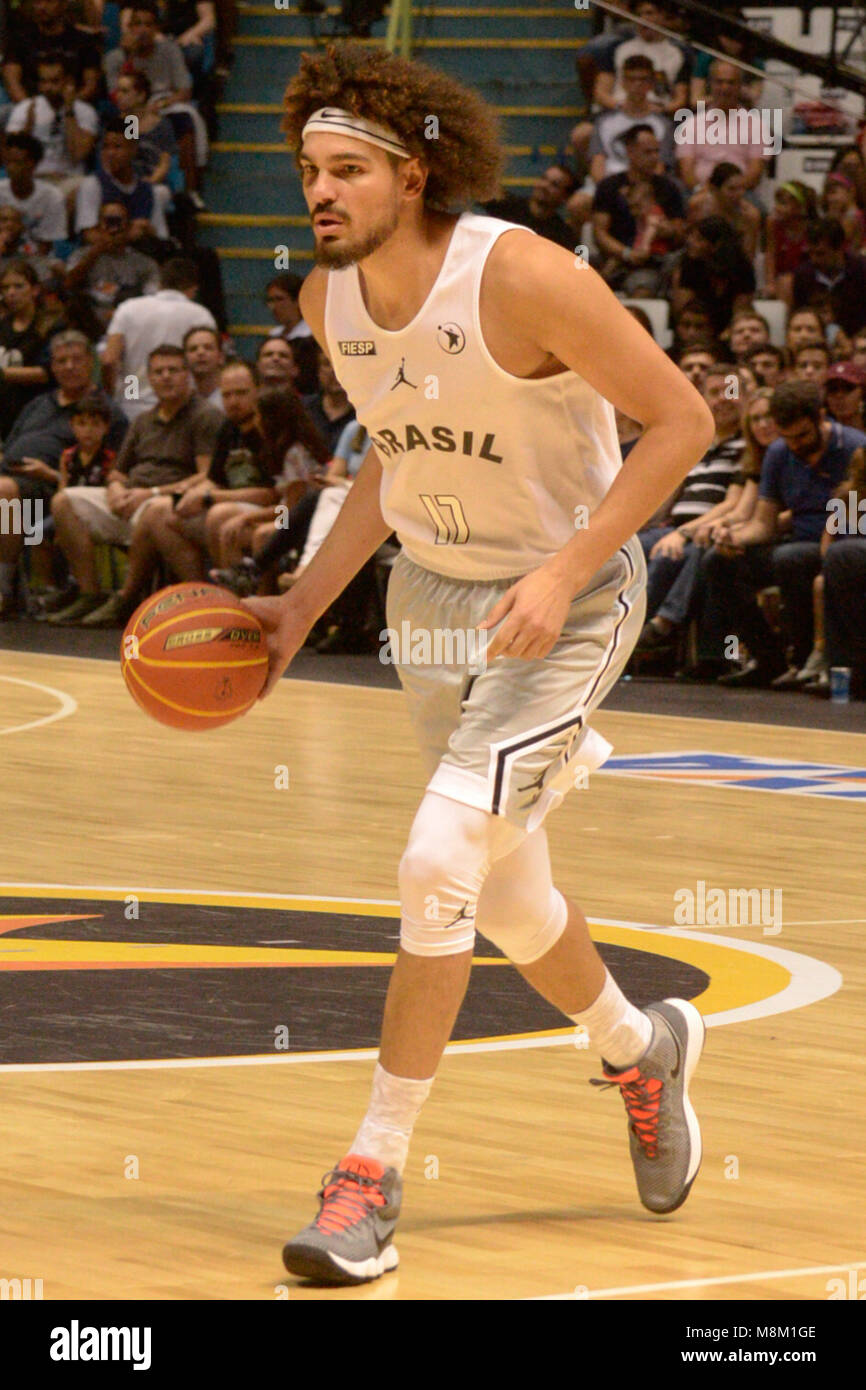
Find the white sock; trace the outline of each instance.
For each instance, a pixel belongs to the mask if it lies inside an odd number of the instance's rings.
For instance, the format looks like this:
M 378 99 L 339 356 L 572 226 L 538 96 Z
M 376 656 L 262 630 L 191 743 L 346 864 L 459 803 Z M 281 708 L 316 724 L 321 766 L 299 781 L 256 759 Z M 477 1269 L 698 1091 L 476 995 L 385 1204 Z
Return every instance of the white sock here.
M 652 1024 L 648 1016 L 630 1003 L 607 970 L 603 990 L 590 1007 L 569 1017 L 578 1025 L 585 1027 L 592 1042 L 612 1069 L 623 1070 L 638 1061 L 648 1049 L 652 1038 Z
M 434 1078 L 423 1080 L 396 1077 L 386 1072 L 378 1062 L 375 1069 L 370 1105 L 349 1152 L 378 1160 L 386 1167 L 393 1167 L 402 1175 L 405 1166 L 414 1123 L 430 1091 Z
M 13 590 L 15 570 L 15 565 L 7 563 L 0 563 L 0 594 L 9 595 Z

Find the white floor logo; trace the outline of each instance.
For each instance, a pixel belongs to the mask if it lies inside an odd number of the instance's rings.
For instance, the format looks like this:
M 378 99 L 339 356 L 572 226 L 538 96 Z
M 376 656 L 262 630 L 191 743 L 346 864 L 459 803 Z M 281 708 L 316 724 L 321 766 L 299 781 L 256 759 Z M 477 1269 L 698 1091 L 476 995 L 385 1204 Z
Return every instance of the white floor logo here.
M 78 1320 L 72 1320 L 69 1327 L 54 1327 L 51 1332 L 50 1358 L 57 1361 L 132 1361 L 134 1370 L 148 1370 L 151 1365 L 151 1327 L 110 1327 L 80 1326 Z

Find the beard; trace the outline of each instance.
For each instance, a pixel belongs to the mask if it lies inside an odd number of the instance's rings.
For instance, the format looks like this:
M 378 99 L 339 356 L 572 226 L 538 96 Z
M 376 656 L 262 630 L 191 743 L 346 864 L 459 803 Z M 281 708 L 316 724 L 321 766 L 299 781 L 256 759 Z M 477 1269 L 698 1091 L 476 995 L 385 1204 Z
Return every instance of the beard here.
M 375 226 L 362 238 L 356 241 L 342 242 L 338 245 L 325 242 L 318 242 L 315 249 L 314 261 L 319 267 L 330 270 L 341 270 L 366 258 L 382 246 L 393 234 L 397 227 L 399 219 L 398 209 L 394 207 L 384 214 L 380 222 Z

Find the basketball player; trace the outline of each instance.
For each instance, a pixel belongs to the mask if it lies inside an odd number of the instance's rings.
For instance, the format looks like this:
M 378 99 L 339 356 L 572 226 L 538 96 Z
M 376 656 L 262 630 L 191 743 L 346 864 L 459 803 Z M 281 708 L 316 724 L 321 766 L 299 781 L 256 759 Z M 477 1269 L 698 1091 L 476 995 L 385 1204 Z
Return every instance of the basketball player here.
M 611 747 L 587 726 L 589 715 L 617 681 L 643 624 L 645 569 L 635 533 L 710 446 L 713 420 L 697 392 L 582 260 L 524 228 L 453 208 L 493 197 L 501 163 L 493 114 L 473 92 L 422 65 L 348 44 L 305 56 L 287 91 L 284 127 L 297 158 L 315 236 L 317 265 L 303 285 L 301 310 L 373 440 L 338 520 L 316 556 L 287 597 L 246 601 L 268 631 L 271 690 L 316 621 L 393 530 L 402 544 L 388 587 L 388 625 L 393 633 L 459 631 L 488 638 L 484 661 L 423 667 L 400 649 L 397 665 L 430 778 L 400 863 L 401 943 L 387 998 L 370 1105 L 347 1155 L 324 1180 L 318 1217 L 283 1250 L 289 1272 L 327 1282 L 357 1284 L 397 1267 L 393 1237 L 410 1137 L 466 991 L 476 928 L 496 944 L 538 991 L 587 1033 L 603 1056 L 605 1078 L 625 1099 L 638 1192 L 650 1211 L 671 1212 L 685 1200 L 700 1163 L 700 1133 L 687 1088 L 703 1044 L 703 1021 L 691 1003 L 670 999 L 638 1011 L 621 992 L 591 942 L 584 914 L 553 886 L 544 819 L 571 787 L 604 761 Z M 613 407 L 645 426 L 624 464 L 617 444 Z

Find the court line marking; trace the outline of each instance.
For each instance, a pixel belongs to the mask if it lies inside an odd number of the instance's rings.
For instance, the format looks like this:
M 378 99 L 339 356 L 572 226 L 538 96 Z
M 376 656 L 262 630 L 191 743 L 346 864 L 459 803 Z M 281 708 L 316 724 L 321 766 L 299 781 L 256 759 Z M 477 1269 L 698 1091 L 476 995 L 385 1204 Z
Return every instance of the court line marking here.
M 855 1261 L 847 1264 L 782 1270 L 765 1271 L 757 1273 L 675 1281 L 589 1290 L 579 1294 L 575 1292 L 529 1296 L 522 1301 L 584 1301 L 591 1299 L 676 1290 L 760 1282 L 769 1279 L 797 1278 L 866 1269 L 866 1262 Z
M 792 976 L 789 984 L 778 993 L 750 1004 L 705 1016 L 704 1023 L 709 1027 L 749 1021 L 797 1009 L 822 1000 L 837 992 L 843 982 L 842 974 L 821 960 L 766 944 L 748 942 L 704 932 L 678 929 L 661 929 L 651 925 L 593 916 L 591 920 L 600 926 L 614 926 L 649 934 L 686 940 L 699 940 L 770 959 L 781 965 Z M 242 1056 L 90 1062 L 10 1064 L 0 1066 L 0 1074 L 29 1072 L 138 1070 L 225 1066 L 280 1065 L 325 1062 L 377 1060 L 379 1048 L 353 1050 Z M 451 1042 L 445 1048 L 446 1055 L 493 1052 L 552 1046 L 574 1046 L 575 1029 L 568 1028 L 559 1033 L 482 1042 Z M 103 887 L 0 882 L 0 888 L 51 889 L 54 895 L 69 890 L 80 893 L 134 895 L 186 895 L 199 899 L 228 896 L 216 890 L 173 889 L 123 889 Z M 400 907 L 392 900 L 333 897 L 293 894 L 237 894 L 235 898 L 255 898 L 288 902 L 313 902 Z
M 66 693 L 40 683 L 0 674 L 0 680 L 25 686 L 45 692 L 59 700 L 61 707 L 58 711 L 25 724 L 0 729 L 0 736 L 29 730 L 49 724 L 74 713 L 78 710 L 78 702 Z
M 665 719 L 680 718 L 724 727 L 753 729 L 764 734 L 769 727 L 795 733 L 839 734 L 847 738 L 858 738 L 866 740 L 866 733 L 848 730 L 808 725 L 792 725 L 717 717 L 706 715 L 676 714 L 661 715 L 651 711 L 617 710 L 601 707 L 599 713 L 611 714 L 629 719 Z M 315 680 L 305 677 L 286 676 L 287 680 L 299 684 L 306 684 L 316 688 L 325 685 L 354 690 L 360 689 L 382 691 L 391 695 L 402 696 L 402 689 L 358 682 L 350 682 Z M 41 657 L 55 662 L 59 659 L 79 660 L 112 665 L 118 664 L 110 658 L 69 653 L 56 653 L 25 651 L 13 649 L 10 654 L 31 657 Z

